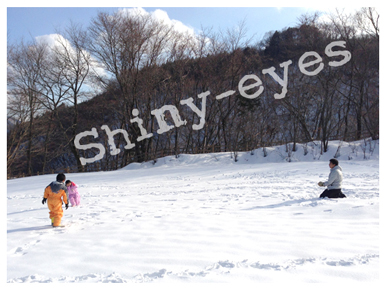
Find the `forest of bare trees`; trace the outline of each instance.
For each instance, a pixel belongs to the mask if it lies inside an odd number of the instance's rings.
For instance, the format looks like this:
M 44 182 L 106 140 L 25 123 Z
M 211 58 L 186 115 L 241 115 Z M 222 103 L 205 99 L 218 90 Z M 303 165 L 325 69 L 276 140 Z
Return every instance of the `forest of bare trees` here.
M 7 163 L 8 178 L 65 171 L 76 172 L 119 169 L 132 162 L 154 161 L 166 155 L 192 154 L 208 152 L 238 152 L 280 144 L 290 144 L 290 150 L 297 150 L 297 143 L 321 142 L 323 151 L 328 151 L 328 140 L 352 141 L 364 138 L 379 139 L 379 15 L 374 8 L 363 8 L 353 15 L 347 15 L 337 11 L 323 22 L 317 14 L 300 16 L 297 25 L 279 31 L 269 32 L 258 42 L 247 38 L 245 22 L 240 22 L 238 29 L 219 32 L 203 28 L 199 34 L 182 33 L 174 27 L 145 14 L 120 11 L 111 14 L 100 13 L 93 18 L 88 27 L 82 27 L 74 23 L 58 33 L 54 43 L 34 41 L 8 44 Z M 237 86 L 243 77 L 254 74 L 264 82 L 264 90 L 259 97 L 251 99 L 241 96 Z M 315 52 L 322 57 L 323 68 L 315 77 L 303 74 L 296 63 L 303 54 L 310 51 Z M 326 57 L 325 47 L 333 41 L 344 41 L 346 50 L 351 53 L 351 60 L 342 66 L 331 66 L 328 62 L 341 60 L 340 56 Z M 290 59 L 292 63 L 288 68 L 288 88 L 284 98 L 274 98 L 283 88 L 268 74 L 263 74 L 262 70 L 274 67 L 281 78 L 284 70 L 279 66 Z M 161 134 L 157 132 L 160 122 L 154 112 L 159 108 L 173 105 L 186 125 L 178 126 L 170 110 L 160 117 L 173 128 Z M 94 127 L 98 135 L 81 138 L 80 144 L 99 143 L 99 148 L 93 147 L 83 150 L 76 146 L 76 136 Z M 193 103 L 199 111 L 205 109 L 205 124 L 195 131 L 200 121 L 198 114 L 192 111 Z M 102 146 L 106 150 L 102 159 L 82 165 L 81 158 L 91 158 L 101 153 Z M 115 131 L 113 143 L 117 150 L 112 150 L 106 130 Z M 219 99 L 215 97 L 229 91 L 236 92 L 230 96 Z M 133 143 L 131 148 L 127 148 L 127 137 Z M 153 135 L 141 138 L 145 132 Z M 250 95 L 257 88 L 250 88 Z M 190 107 L 185 103 L 191 98 Z

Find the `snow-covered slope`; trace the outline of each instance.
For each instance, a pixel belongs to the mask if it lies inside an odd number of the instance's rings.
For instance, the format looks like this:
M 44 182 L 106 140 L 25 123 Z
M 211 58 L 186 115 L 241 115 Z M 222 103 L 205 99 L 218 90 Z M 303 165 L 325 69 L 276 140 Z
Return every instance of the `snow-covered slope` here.
M 118 171 L 107 172 L 67 174 L 67 178 L 78 184 L 81 197 L 81 206 L 64 210 L 63 228 L 51 228 L 47 206 L 41 203 L 44 189 L 56 176 L 50 175 L 7 180 L 7 282 L 158 282 L 334 282 L 379 281 L 380 232 L 379 223 L 379 142 L 330 142 L 329 151 L 321 155 L 319 144 L 298 145 L 297 151 L 288 154 L 283 146 L 238 153 L 236 163 L 234 154 L 226 153 L 172 156 L 141 164 L 132 164 Z M 329 173 L 328 160 L 337 155 L 344 173 L 343 192 L 347 195 L 346 199 L 318 199 L 323 188 L 317 186 L 317 181 L 326 180 Z

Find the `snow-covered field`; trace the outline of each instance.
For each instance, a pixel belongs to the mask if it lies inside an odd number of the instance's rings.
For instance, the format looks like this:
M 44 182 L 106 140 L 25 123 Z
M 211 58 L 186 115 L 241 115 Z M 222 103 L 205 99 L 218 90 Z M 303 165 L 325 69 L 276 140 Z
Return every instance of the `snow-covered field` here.
M 236 163 L 230 153 L 184 155 L 159 159 L 156 163 L 132 164 L 121 170 L 108 172 L 67 174 L 67 178 L 78 184 L 81 197 L 81 206 L 64 210 L 63 228 L 51 228 L 47 206 L 41 203 L 44 189 L 57 175 L 49 175 L 7 180 L 7 282 L 123 282 L 184 283 L 241 282 L 378 282 L 380 277 L 379 160 L 379 141 L 366 144 L 362 141 L 349 143 L 331 142 L 328 152 L 321 155 L 318 144 L 298 145 L 298 150 L 288 157 L 284 146 L 265 149 L 265 155 L 262 149 L 238 154 Z M 342 145 L 338 158 L 344 174 L 343 190 L 347 199 L 318 199 L 323 188 L 317 186 L 317 181 L 326 181 L 329 173 L 328 160 L 336 154 L 338 145 Z

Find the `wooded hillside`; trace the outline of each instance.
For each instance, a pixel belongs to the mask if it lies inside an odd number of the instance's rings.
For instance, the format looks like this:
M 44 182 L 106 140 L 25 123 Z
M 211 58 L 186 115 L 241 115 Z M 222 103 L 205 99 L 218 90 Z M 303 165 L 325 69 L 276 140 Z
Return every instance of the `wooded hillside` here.
M 369 137 L 377 139 L 379 135 L 379 16 L 375 9 L 366 8 L 351 16 L 333 15 L 331 21 L 320 22 L 317 15 L 299 17 L 299 23 L 294 27 L 267 33 L 263 40 L 255 43 L 245 38 L 245 25 L 241 23 L 239 29 L 220 33 L 205 29 L 198 35 L 179 32 L 174 28 L 145 15 L 127 15 L 118 11 L 113 14 L 99 13 L 86 28 L 72 25 L 59 34 L 54 45 L 46 43 L 20 43 L 8 46 L 7 170 L 9 178 L 63 171 L 75 172 L 118 169 L 130 163 L 152 160 L 168 155 L 186 153 L 193 154 L 207 152 L 238 152 L 280 144 L 289 144 L 289 150 L 297 150 L 296 144 L 316 140 L 322 143 L 322 150 L 328 150 L 328 140 L 356 140 Z M 92 158 L 102 153 L 103 158 L 82 165 L 81 158 Z M 91 131 L 94 127 L 97 135 L 79 138 L 81 132 Z M 76 145 L 77 137 L 80 145 L 102 144 L 85 150 Z M 344 60 L 343 51 L 350 52 L 349 62 L 340 65 Z M 341 43 L 329 51 L 328 46 L 333 43 Z M 115 140 L 109 142 L 108 130 Z M 311 63 L 305 69 L 301 63 Z M 129 150 L 127 139 L 133 144 Z

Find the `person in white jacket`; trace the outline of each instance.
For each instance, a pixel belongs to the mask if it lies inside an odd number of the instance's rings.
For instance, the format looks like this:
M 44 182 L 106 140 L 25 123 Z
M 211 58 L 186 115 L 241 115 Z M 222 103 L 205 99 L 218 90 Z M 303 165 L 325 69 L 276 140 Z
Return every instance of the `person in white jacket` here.
M 325 182 L 320 181 L 318 184 L 320 187 L 327 186 L 327 188 L 320 196 L 320 198 L 328 197 L 329 198 L 345 198 L 346 196 L 342 193 L 341 189 L 343 178 L 342 169 L 339 165 L 339 163 L 337 159 L 331 159 L 329 164 L 330 170 L 331 168 L 328 180 Z

